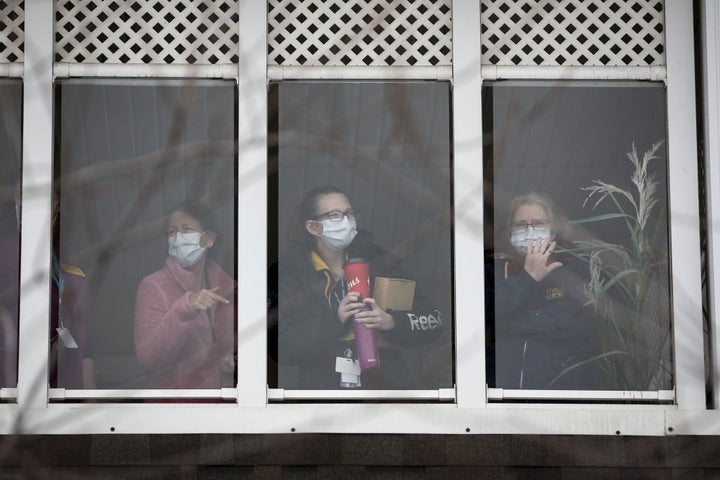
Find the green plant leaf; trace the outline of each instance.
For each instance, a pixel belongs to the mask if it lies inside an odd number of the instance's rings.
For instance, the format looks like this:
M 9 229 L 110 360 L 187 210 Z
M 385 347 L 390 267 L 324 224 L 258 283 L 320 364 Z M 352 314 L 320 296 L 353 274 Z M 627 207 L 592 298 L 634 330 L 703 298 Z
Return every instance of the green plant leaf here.
M 618 218 L 631 218 L 629 214 L 613 213 L 608 213 L 610 214 L 605 214 L 589 217 L 579 219 L 569 220 L 568 223 L 571 224 L 578 224 L 595 222 Z

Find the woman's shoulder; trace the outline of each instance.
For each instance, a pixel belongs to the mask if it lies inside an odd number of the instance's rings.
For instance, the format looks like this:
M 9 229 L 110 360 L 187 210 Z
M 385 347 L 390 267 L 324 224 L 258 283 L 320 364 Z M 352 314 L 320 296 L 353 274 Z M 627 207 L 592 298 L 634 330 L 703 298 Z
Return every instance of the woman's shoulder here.
M 155 291 L 159 290 L 162 291 L 166 291 L 171 288 L 176 283 L 165 269 L 161 269 L 143 277 L 138 287 L 140 292 Z
M 278 261 L 271 267 L 275 272 L 282 271 L 283 275 L 305 273 L 305 272 L 314 270 L 310 256 L 310 252 L 295 246 L 291 246 L 283 252 Z
M 178 287 L 167 272 L 162 269 L 150 274 L 142 278 L 138 287 L 137 296 L 138 303 L 152 303 L 163 302 L 165 297 L 178 291 Z
M 216 285 L 220 287 L 219 295 L 224 296 L 236 289 L 237 282 L 227 274 L 221 266 L 215 262 L 211 262 L 207 268 L 208 275 L 211 285 Z
M 147 287 L 154 285 L 160 288 L 167 288 L 168 285 L 179 284 L 177 276 L 185 274 L 191 277 L 191 273 L 184 270 L 172 258 L 168 257 L 166 260 L 165 265 L 160 269 L 146 276 L 141 281 L 140 288 Z M 175 272 L 174 266 L 181 270 L 180 272 Z
M 390 254 L 383 248 L 375 242 L 373 235 L 369 231 L 363 230 L 359 230 L 356 236 L 348 250 L 348 257 L 360 257 L 365 258 L 371 262 L 380 259 L 393 262 L 399 259 Z
M 170 277 L 167 271 L 163 268 L 145 276 L 141 281 L 141 285 L 144 284 L 155 284 L 162 283 L 168 280 Z

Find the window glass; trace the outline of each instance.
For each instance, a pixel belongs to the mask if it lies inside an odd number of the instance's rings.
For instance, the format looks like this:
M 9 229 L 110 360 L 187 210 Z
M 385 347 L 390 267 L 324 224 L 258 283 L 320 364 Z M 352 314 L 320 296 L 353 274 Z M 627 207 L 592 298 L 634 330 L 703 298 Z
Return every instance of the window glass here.
M 2 208 L 0 210 L 0 388 L 15 388 L 17 383 L 17 349 L 18 341 L 20 222 L 21 205 L 20 200 L 21 148 L 22 139 L 21 132 L 22 117 L 21 113 L 22 97 L 22 84 L 20 80 L 0 79 L 0 153 L 0 199 Z
M 486 301 L 488 385 L 506 389 L 579 390 L 665 390 L 673 387 L 668 249 L 666 122 L 665 86 L 646 82 L 563 83 L 489 82 L 483 90 L 485 136 L 486 220 Z
M 236 235 L 235 88 L 233 81 L 193 81 L 69 80 L 57 84 L 56 161 L 53 206 L 54 241 L 53 245 L 51 386 L 68 388 L 215 388 L 235 386 L 236 275 L 235 256 Z
M 450 87 L 448 82 L 283 82 L 270 85 L 271 133 L 270 160 L 278 169 L 271 176 L 269 238 L 278 242 L 269 249 L 270 385 L 286 389 L 434 389 L 453 386 L 452 344 L 451 173 Z

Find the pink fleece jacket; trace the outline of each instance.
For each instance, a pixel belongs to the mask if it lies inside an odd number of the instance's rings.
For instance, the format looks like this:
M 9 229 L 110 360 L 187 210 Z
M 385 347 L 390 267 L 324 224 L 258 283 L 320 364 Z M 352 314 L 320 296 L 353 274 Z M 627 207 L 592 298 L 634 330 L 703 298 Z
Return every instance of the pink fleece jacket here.
M 215 262 L 209 262 L 206 268 L 209 288 L 219 287 L 217 294 L 230 300 L 229 304 L 217 304 L 210 312 L 199 312 L 191 308 L 189 301 L 190 294 L 198 290 L 192 273 L 179 265 L 172 257 L 168 257 L 163 269 L 145 277 L 139 285 L 135 309 L 135 345 L 138 358 L 148 374 L 147 388 L 217 388 L 233 386 L 233 371 L 227 372 L 220 367 L 220 359 L 234 352 L 235 297 L 236 293 L 235 283 Z

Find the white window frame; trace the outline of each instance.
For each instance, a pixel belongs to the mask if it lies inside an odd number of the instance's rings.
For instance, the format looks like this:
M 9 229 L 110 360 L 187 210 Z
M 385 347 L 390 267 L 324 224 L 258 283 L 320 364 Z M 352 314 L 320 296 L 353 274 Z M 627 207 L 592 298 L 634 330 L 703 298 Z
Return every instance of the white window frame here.
M 720 409 L 720 383 L 717 376 L 720 371 L 720 326 L 717 322 L 718 316 L 718 299 L 720 299 L 720 256 L 717 250 L 720 246 L 720 231 L 716 223 L 720 212 L 720 166 L 718 162 L 720 158 L 720 4 L 711 0 L 701 2 L 702 27 L 704 32 L 703 41 L 703 58 L 706 69 L 702 80 L 703 88 L 703 96 L 706 100 L 704 115 L 704 161 L 707 180 L 707 195 L 708 259 L 708 282 L 709 302 L 708 309 L 711 322 L 710 338 L 711 350 L 711 360 L 710 373 L 715 380 L 713 384 L 714 401 L 713 408 Z
M 268 66 L 268 81 L 280 82 L 284 80 L 323 80 L 333 82 L 358 81 L 370 80 L 375 81 L 384 80 L 389 82 L 415 80 L 451 81 L 452 69 L 446 66 L 430 67 L 369 67 L 347 66 L 318 67 L 310 66 L 298 67 Z M 456 398 L 456 388 L 388 390 L 373 389 L 317 390 L 301 390 L 277 388 L 268 388 L 268 400 L 276 402 L 303 400 L 319 401 L 324 400 L 395 400 L 438 402 L 453 402 Z
M 267 133 L 266 3 L 259 0 L 241 0 L 238 121 L 238 223 L 241 233 L 237 257 L 239 321 L 238 347 L 239 389 L 222 393 L 238 401 L 231 404 L 165 404 L 49 403 L 47 381 L 51 238 L 50 234 L 53 139 L 53 75 L 68 73 L 53 70 L 53 0 L 25 1 L 25 33 L 23 139 L 23 192 L 34 192 L 23 204 L 18 402 L 0 404 L 0 433 L 71 434 L 112 433 L 280 433 L 301 432 L 378 433 L 666 435 L 670 434 L 720 434 L 720 411 L 705 409 L 703 348 L 699 245 L 699 222 L 696 156 L 692 3 L 666 0 L 669 179 L 673 289 L 676 378 L 675 405 L 526 404 L 489 404 L 485 382 L 484 347 L 483 280 L 476 267 L 483 264 L 483 243 L 476 226 L 482 225 L 482 108 L 480 92 L 484 78 L 480 60 L 480 9 L 478 0 L 453 0 L 453 106 L 454 146 L 456 386 L 455 403 L 321 403 L 269 404 L 265 370 L 267 215 L 266 199 Z M 717 7 L 706 1 L 706 21 L 717 29 L 720 23 Z M 170 68 L 151 71 L 146 76 L 174 76 L 179 74 Z M 114 71 L 119 76 L 134 76 L 126 68 Z M 710 64 L 716 68 L 720 62 L 716 50 Z M 712 192 L 720 191 L 720 184 L 713 177 Z M 717 123 L 718 112 L 711 109 Z
M 606 80 L 665 80 L 667 88 L 668 130 L 668 172 L 669 208 L 671 223 L 671 245 L 700 245 L 697 176 L 696 165 L 686 160 L 695 156 L 696 148 L 694 120 L 694 68 L 692 56 L 685 53 L 692 50 L 692 5 L 681 6 L 676 2 L 666 2 L 665 20 L 666 32 L 666 67 L 548 67 L 482 66 L 481 81 L 501 79 Z M 641 392 L 627 391 L 535 391 L 488 389 L 488 399 L 566 399 L 571 400 L 594 399 L 601 401 L 605 399 L 644 401 L 673 401 L 673 396 L 678 407 L 705 408 L 704 379 L 697 372 L 704 372 L 700 271 L 701 261 L 698 248 L 671 257 L 673 312 L 673 350 L 675 366 L 675 391 Z M 456 121 L 456 125 L 465 125 L 467 121 Z M 454 37 L 458 38 L 459 31 L 454 31 Z

